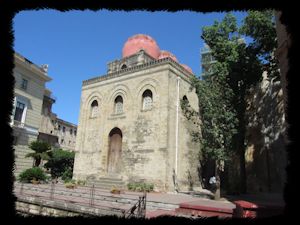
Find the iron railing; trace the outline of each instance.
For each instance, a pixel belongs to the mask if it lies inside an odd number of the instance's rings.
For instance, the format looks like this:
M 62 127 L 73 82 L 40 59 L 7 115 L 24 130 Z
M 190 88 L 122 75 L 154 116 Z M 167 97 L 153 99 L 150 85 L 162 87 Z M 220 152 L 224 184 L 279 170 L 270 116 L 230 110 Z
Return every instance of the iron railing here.
M 105 190 L 96 188 L 94 184 L 90 186 L 84 186 L 79 190 L 70 193 L 70 191 L 65 189 L 63 185 L 55 182 L 51 182 L 51 184 L 46 187 L 34 184 L 30 184 L 18 183 L 15 184 L 15 194 L 17 198 L 21 201 L 27 197 L 34 197 L 38 200 L 39 204 L 46 204 L 41 202 L 49 200 L 58 203 L 70 203 L 78 205 L 87 206 L 93 209 L 99 209 L 105 211 L 109 216 L 113 212 L 122 217 L 129 218 L 133 217 L 144 218 L 146 214 L 146 193 L 144 192 L 142 196 L 136 194 L 128 193 L 122 196 L 117 195 L 110 195 L 110 192 Z M 118 204 L 125 206 L 126 205 L 127 210 L 121 207 L 118 207 Z M 76 197 L 76 199 L 68 198 L 68 196 Z M 90 214 L 90 211 L 85 213 Z M 112 204 L 108 206 L 107 203 Z M 134 200 L 136 202 L 133 204 Z
M 124 213 L 124 217 L 127 218 L 135 217 L 140 218 L 145 218 L 146 214 L 146 192 L 144 192 L 143 196 L 139 196 L 139 200 L 126 212 Z

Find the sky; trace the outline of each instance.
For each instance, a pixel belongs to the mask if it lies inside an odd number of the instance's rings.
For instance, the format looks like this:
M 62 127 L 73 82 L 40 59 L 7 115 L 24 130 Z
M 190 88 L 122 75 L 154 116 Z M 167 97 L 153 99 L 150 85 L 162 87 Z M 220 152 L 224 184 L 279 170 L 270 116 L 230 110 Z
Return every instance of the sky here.
M 78 125 L 82 81 L 95 77 L 105 75 L 107 71 L 107 63 L 122 58 L 122 48 L 128 38 L 136 34 L 146 34 L 155 39 L 160 49 L 172 52 L 181 63 L 189 66 L 198 77 L 201 73 L 201 58 L 200 51 L 204 44 L 201 38 L 202 27 L 212 25 L 215 20 L 221 21 L 226 13 L 201 13 L 186 11 L 181 11 L 172 13 L 166 12 L 129 11 L 131 12 L 100 10 L 95 12 L 90 10 L 61 12 L 54 10 L 41 10 L 37 11 L 23 11 L 17 14 L 14 19 L 14 50 L 22 55 L 37 65 L 48 64 L 48 75 L 53 79 L 45 85 L 51 91 L 56 100 L 51 109 L 59 118 Z M 246 14 L 246 12 L 232 12 L 236 17 L 239 25 Z

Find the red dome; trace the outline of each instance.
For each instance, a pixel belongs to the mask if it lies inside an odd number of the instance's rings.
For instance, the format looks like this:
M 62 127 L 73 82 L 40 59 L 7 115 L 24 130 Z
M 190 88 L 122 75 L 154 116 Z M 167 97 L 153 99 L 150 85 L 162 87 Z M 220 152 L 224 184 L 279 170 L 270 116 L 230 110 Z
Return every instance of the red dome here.
M 182 66 L 188 71 L 191 73 L 193 73 L 191 68 L 188 66 L 184 64 L 181 64 L 181 66 Z
M 160 54 L 160 50 L 155 40 L 151 37 L 147 35 L 142 34 L 138 34 L 129 38 L 125 44 L 124 45 L 122 52 L 122 58 L 127 57 L 136 53 L 142 49 L 146 51 L 149 55 L 156 59 L 158 58 Z
M 177 58 L 174 56 L 176 55 L 174 55 L 170 52 L 165 50 L 161 50 L 160 53 L 159 57 L 158 58 L 158 59 L 167 58 L 168 57 L 174 60 L 174 61 L 178 62 Z

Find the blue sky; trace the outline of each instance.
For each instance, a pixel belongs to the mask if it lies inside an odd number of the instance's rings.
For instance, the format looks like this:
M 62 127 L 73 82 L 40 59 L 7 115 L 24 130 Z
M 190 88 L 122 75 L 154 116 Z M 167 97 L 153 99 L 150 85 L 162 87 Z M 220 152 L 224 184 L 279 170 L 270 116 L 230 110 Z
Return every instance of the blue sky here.
M 130 12 L 101 10 L 96 12 L 87 10 L 79 11 L 60 12 L 55 10 L 41 10 L 39 11 L 23 11 L 17 14 L 14 19 L 14 50 L 38 65 L 49 64 L 48 73 L 53 80 L 47 83 L 46 87 L 50 89 L 57 100 L 52 109 L 61 119 L 77 124 L 79 115 L 81 90 L 82 81 L 98 76 L 105 75 L 107 71 L 107 63 L 116 59 L 121 58 L 123 46 L 127 39 L 135 34 L 141 33 L 149 35 L 155 39 L 161 50 L 166 50 L 171 52 L 176 56 L 180 63 L 187 64 L 197 76 L 201 73 L 201 64 L 200 49 L 204 46 L 201 37 L 202 27 L 212 25 L 215 20 L 221 21 L 226 13 L 199 13 L 184 11 L 172 13 L 166 12 L 157 12 L 135 11 Z M 246 12 L 233 12 L 240 23 Z

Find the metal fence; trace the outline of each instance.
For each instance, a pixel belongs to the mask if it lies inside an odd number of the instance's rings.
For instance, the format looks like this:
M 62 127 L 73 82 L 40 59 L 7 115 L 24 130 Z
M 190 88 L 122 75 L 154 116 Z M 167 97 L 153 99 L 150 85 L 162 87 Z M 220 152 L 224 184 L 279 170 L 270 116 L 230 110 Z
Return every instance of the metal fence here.
M 120 194 L 113 194 L 108 190 L 99 189 L 93 184 L 90 186 L 84 186 L 73 189 L 66 188 L 63 184 L 57 184 L 54 181 L 50 184 L 31 184 L 17 183 L 15 184 L 14 193 L 18 200 L 28 197 L 33 197 L 39 201 L 39 204 L 44 201 L 45 202 L 49 201 L 57 203 L 61 203 L 66 206 L 66 205 L 70 205 L 65 209 L 71 212 L 74 205 L 88 207 L 88 209 L 100 210 L 104 213 L 101 215 L 109 215 L 114 214 L 128 218 L 133 217 L 144 218 L 146 215 L 146 192 L 144 192 L 142 196 L 139 194 L 126 193 Z M 86 213 L 91 214 L 90 211 Z

